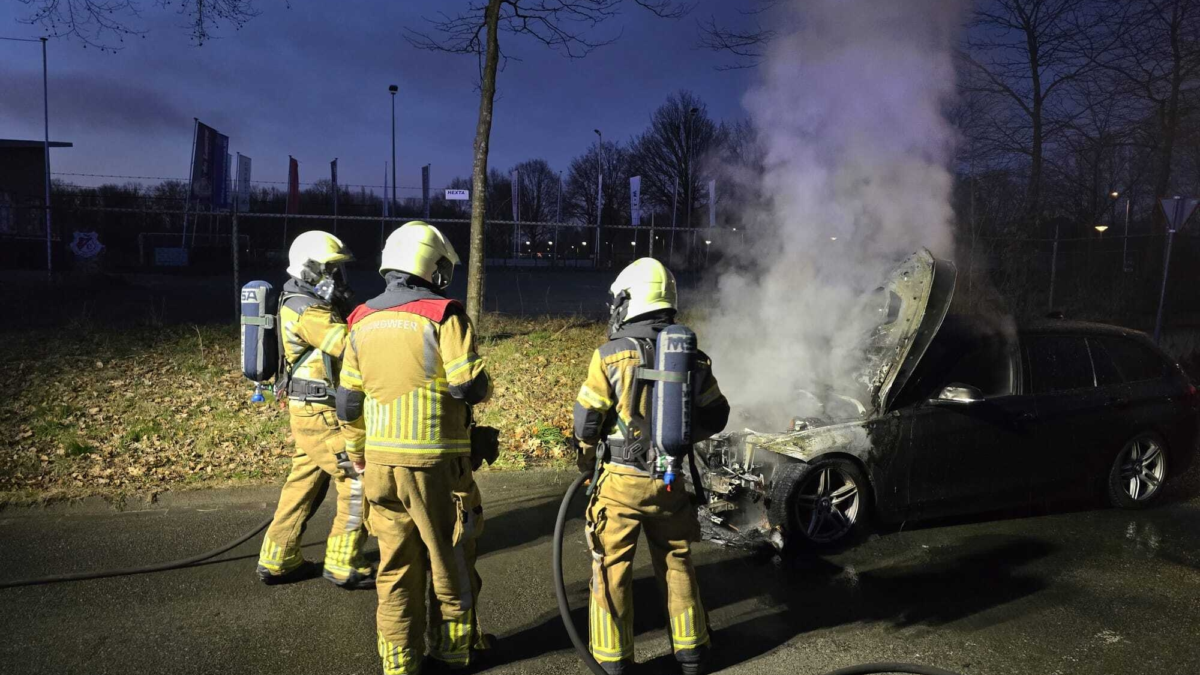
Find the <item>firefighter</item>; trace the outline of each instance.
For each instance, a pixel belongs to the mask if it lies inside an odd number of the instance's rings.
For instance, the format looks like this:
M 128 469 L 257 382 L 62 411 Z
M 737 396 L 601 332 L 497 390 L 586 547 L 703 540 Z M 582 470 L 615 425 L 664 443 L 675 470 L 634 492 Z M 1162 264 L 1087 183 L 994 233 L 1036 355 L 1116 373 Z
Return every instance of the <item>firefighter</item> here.
M 327 541 L 323 577 L 345 589 L 374 588 L 374 570 L 363 559 L 362 549 L 367 537 L 364 519 L 366 509 L 361 478 L 349 461 L 335 406 L 339 365 L 345 349 L 347 330 L 345 319 L 351 295 L 344 276 L 344 263 L 353 259 L 351 252 L 337 237 L 321 231 L 309 231 L 296 237 L 289 251 L 288 281 L 283 287 L 279 311 L 282 362 L 276 388 L 277 396 L 286 397 L 296 449 L 273 521 L 263 541 L 256 573 L 265 584 L 276 584 L 308 577 L 308 566 L 300 551 L 300 540 L 306 525 L 323 499 L 332 477 L 337 494 L 337 511 Z
M 574 408 L 574 431 L 580 447 L 579 469 L 593 474 L 599 461 L 601 468 L 586 515 L 586 530 L 593 561 L 589 619 L 591 653 L 608 674 L 621 674 L 631 669 L 634 654 L 632 581 L 634 556 L 640 533 L 645 533 L 659 586 L 665 588 L 673 652 L 685 675 L 701 673 L 710 639 L 689 546 L 701 536 L 696 509 L 686 490 L 677 485 L 673 491 L 655 475 L 652 443 L 637 432 L 649 416 L 649 387 L 637 387 L 638 367 L 653 367 L 643 359 L 653 350 L 658 333 L 673 323 L 677 308 L 676 282 L 669 270 L 655 259 L 643 258 L 626 267 L 611 287 L 609 341 L 595 352 Z M 702 440 L 724 429 L 730 408 L 711 372 L 711 360 L 700 352 L 693 371 L 692 440 Z
M 370 505 L 371 529 L 380 543 L 376 642 L 386 675 L 409 675 L 420 671 L 424 659 L 426 568 L 430 569 L 435 599 L 428 612 L 432 622 L 428 657 L 453 668 L 474 664 L 492 639 L 481 632 L 476 611 L 481 581 L 475 569 L 476 542 L 484 523 L 481 496 L 473 477 L 471 458 L 471 407 L 487 400 L 492 390 L 490 378 L 476 350 L 473 328 L 461 304 L 444 296 L 459 258 L 442 232 L 424 222 L 413 221 L 392 232 L 384 246 L 380 271 L 387 283 L 384 293 L 360 306 L 350 315 L 350 332 L 338 400 L 339 417 L 349 425 L 348 448 L 353 461 L 364 468 L 365 492 Z

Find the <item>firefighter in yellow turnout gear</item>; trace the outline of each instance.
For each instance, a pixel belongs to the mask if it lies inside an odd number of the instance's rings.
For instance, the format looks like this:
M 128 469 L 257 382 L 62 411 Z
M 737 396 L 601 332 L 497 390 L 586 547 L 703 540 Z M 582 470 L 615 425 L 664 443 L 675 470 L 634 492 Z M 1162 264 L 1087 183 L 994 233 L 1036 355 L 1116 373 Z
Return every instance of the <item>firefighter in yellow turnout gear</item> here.
M 304 527 L 322 501 L 332 478 L 337 494 L 337 509 L 326 547 L 323 577 L 346 589 L 373 588 L 375 571 L 363 560 L 362 551 L 367 535 L 365 528 L 366 507 L 362 482 L 345 453 L 345 443 L 335 411 L 336 382 L 348 332 L 344 318 L 349 296 L 341 266 L 353 256 L 339 239 L 322 231 L 299 234 L 289 250 L 289 281 L 284 285 L 279 311 L 283 364 L 277 389 L 286 394 L 296 449 L 273 521 L 263 541 L 257 571 L 261 580 L 272 585 L 305 576 L 307 566 L 299 548 Z
M 673 651 L 685 675 L 700 674 L 709 643 L 707 616 L 701 603 L 689 546 L 701 537 L 696 508 L 680 480 L 671 491 L 646 462 L 649 439 L 638 437 L 634 418 L 649 420 L 649 387 L 637 387 L 637 368 L 654 364 L 641 362 L 660 331 L 672 324 L 677 307 L 676 280 L 660 262 L 646 257 L 625 268 L 611 287 L 609 342 L 595 352 L 574 409 L 575 435 L 580 442 L 580 471 L 591 473 L 599 460 L 603 468 L 587 509 L 587 537 L 593 560 L 589 611 L 591 653 L 607 672 L 620 675 L 631 667 L 634 655 L 632 579 L 634 556 L 640 533 L 645 533 L 655 574 L 666 593 Z M 699 353 L 693 373 L 692 441 L 702 440 L 724 429 L 730 409 L 712 374 L 709 358 Z M 606 448 L 597 459 L 597 447 Z
M 476 350 L 472 326 L 460 304 L 443 296 L 459 257 L 441 232 L 425 223 L 411 222 L 392 233 L 385 244 L 380 271 L 387 281 L 386 292 L 358 307 L 350 317 L 350 331 L 338 399 L 338 416 L 348 424 L 348 449 L 352 460 L 366 465 L 364 478 L 372 531 L 379 539 L 380 563 L 378 578 L 377 644 L 385 675 L 409 675 L 420 672 L 424 657 L 426 568 L 428 559 L 436 601 L 431 610 L 433 643 L 428 645 L 429 657 L 455 668 L 472 664 L 490 639 L 481 632 L 475 607 L 482 580 L 475 570 L 476 540 L 483 528 L 482 498 L 473 478 L 471 459 L 471 407 L 491 396 L 491 381 Z

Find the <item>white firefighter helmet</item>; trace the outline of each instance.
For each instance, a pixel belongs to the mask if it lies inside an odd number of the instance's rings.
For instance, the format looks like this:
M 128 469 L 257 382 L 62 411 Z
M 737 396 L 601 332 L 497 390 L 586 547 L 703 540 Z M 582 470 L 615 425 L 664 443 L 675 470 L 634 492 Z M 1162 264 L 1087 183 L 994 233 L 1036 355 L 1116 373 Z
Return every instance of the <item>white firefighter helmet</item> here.
M 673 310 L 677 308 L 677 289 L 674 275 L 660 262 L 652 258 L 642 258 L 633 262 L 622 271 L 610 288 L 611 306 L 616 322 L 621 323 L 654 311 L 663 310 Z
M 382 253 L 380 273 L 385 274 L 389 271 L 405 272 L 421 278 L 443 289 L 449 285 L 453 274 L 453 268 L 460 260 L 451 243 L 440 230 L 422 221 L 412 221 L 395 230 L 386 240 Z
M 309 231 L 301 234 L 294 239 L 289 250 L 289 264 L 286 271 L 289 275 L 306 283 L 315 284 L 324 276 L 324 272 L 332 267 L 353 260 L 354 256 L 340 239 L 324 231 Z

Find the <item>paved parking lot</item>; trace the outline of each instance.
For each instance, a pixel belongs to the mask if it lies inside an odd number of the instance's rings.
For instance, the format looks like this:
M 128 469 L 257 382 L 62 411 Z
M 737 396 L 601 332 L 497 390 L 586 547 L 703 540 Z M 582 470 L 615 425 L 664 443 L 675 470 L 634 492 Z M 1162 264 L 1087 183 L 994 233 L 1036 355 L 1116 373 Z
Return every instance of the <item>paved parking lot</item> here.
M 700 544 L 696 559 L 705 601 L 711 613 L 718 666 L 730 673 L 816 674 L 861 661 L 902 660 L 936 665 L 960 672 L 998 675 L 1191 674 L 1200 671 L 1196 621 L 1200 613 L 1200 500 L 1192 498 L 1145 512 L 1083 511 L 891 532 L 838 555 L 795 559 L 777 568 L 769 558 Z M 347 593 L 317 579 L 285 587 L 264 588 L 253 576 L 257 539 L 214 562 L 185 571 L 0 591 L 0 663 L 5 673 L 376 673 L 373 592 Z M 0 575 L 3 579 L 159 561 L 209 549 L 269 515 L 276 492 L 268 487 L 169 495 L 158 505 L 118 512 L 105 505 L 60 506 L 45 510 L 10 509 L 0 513 Z M 491 673 L 582 673 L 557 616 L 549 562 L 553 519 L 570 473 L 482 473 L 488 517 L 479 567 L 485 581 L 480 614 L 502 641 Z M 671 672 L 656 585 L 644 559 L 636 575 L 638 659 L 650 663 L 645 672 Z M 587 566 L 581 520 L 574 520 L 566 546 L 567 577 L 577 621 L 583 623 Z M 319 559 L 332 510 L 327 503 L 306 535 L 306 554 Z

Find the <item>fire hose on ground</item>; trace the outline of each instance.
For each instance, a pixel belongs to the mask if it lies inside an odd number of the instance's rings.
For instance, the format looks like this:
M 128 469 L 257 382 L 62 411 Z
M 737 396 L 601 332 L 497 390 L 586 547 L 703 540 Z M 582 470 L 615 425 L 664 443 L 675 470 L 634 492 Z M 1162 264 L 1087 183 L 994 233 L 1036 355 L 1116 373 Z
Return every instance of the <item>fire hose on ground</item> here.
M 45 585 L 56 583 L 87 580 L 152 573 L 189 567 L 214 558 L 241 545 L 266 529 L 272 523 L 272 518 L 268 518 L 241 536 L 212 550 L 187 558 L 149 565 L 135 567 L 98 571 L 61 574 L 13 581 L 0 581 L 0 589 L 27 586 Z
M 590 671 L 596 675 L 608 675 L 593 657 L 578 632 L 570 613 L 562 564 L 562 553 L 564 537 L 564 531 L 570 505 L 578 490 L 591 475 L 581 473 L 568 488 L 559 509 L 555 525 L 553 541 L 552 563 L 558 607 L 563 624 L 580 659 Z M 889 673 L 901 673 L 913 675 L 958 675 L 955 673 L 934 667 L 913 664 L 880 662 L 847 667 L 832 672 L 827 675 L 881 675 Z

